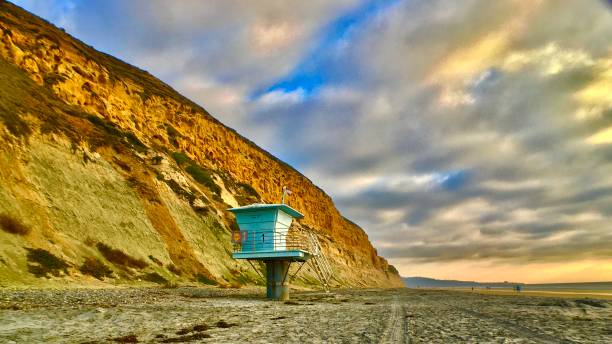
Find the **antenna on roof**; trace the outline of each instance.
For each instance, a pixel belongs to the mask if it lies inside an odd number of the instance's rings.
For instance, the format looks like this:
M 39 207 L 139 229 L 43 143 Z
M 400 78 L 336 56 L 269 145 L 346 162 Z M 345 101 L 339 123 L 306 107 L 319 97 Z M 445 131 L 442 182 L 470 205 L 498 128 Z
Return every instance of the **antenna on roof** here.
M 283 186 L 283 191 L 281 200 L 281 204 L 285 204 L 285 196 L 287 195 L 291 195 L 292 193 L 292 191 L 288 189 L 288 187 L 287 186 Z

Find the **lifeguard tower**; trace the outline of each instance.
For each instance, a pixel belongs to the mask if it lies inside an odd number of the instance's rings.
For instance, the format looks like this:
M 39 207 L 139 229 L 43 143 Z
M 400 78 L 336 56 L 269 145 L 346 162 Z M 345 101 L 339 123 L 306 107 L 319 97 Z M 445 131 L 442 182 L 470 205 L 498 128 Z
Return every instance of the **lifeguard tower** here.
M 255 260 L 264 261 L 266 268 L 267 298 L 278 300 L 287 300 L 289 296 L 288 282 L 299 272 L 305 263 L 309 261 L 324 287 L 327 289 L 332 273 L 329 263 L 323 254 L 318 240 L 315 234 L 309 231 L 292 229 L 291 226 L 293 219 L 299 219 L 304 217 L 301 213 L 285 204 L 253 204 L 251 205 L 228 209 L 235 214 L 240 231 L 232 233 L 232 240 L 234 244 L 233 258 L 248 260 L 257 272 L 251 261 Z M 300 264 L 296 272 L 288 280 L 289 270 L 292 263 Z

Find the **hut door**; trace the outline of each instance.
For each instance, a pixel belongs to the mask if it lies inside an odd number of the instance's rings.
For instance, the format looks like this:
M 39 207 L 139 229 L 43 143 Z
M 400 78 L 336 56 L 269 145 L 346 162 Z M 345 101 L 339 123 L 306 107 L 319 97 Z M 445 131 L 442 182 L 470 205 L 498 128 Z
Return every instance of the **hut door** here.
M 258 241 L 259 250 L 270 251 L 274 250 L 274 232 L 272 231 L 266 231 L 261 233 L 260 232 L 260 237 Z

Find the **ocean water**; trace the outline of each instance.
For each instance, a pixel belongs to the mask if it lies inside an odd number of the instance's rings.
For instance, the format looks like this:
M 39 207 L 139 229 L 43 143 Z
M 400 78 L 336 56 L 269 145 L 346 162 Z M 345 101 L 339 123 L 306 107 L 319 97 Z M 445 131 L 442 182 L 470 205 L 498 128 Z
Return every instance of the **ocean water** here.
M 612 282 L 594 282 L 590 283 L 564 283 L 542 284 L 530 284 L 524 285 L 523 290 L 544 291 L 569 291 L 571 290 L 578 291 L 585 290 L 583 291 L 593 290 L 604 291 L 608 291 L 612 292 Z
M 612 281 L 602 282 L 576 283 L 554 283 L 528 284 L 508 282 L 493 282 L 489 283 L 483 282 L 475 282 L 452 280 L 438 280 L 420 277 L 409 277 L 404 279 L 406 286 L 410 288 L 458 288 L 462 289 L 469 288 L 501 290 L 513 290 L 518 284 L 521 285 L 523 290 L 528 291 L 572 292 L 583 293 L 596 292 L 612 294 Z

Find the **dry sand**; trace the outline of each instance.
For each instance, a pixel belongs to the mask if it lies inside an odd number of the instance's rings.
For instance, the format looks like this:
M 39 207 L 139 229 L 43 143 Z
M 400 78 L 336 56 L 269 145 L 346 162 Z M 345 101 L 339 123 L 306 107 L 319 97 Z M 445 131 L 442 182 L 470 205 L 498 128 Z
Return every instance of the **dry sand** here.
M 30 290 L 0 290 L 0 343 L 79 343 L 138 342 L 151 343 L 172 342 L 237 343 L 514 343 L 612 343 L 612 301 L 588 299 L 487 295 L 455 291 L 398 289 L 390 290 L 343 290 L 330 292 L 293 292 L 291 302 L 272 302 L 262 298 L 263 289 L 245 289 L 239 290 L 208 288 L 132 288 L 126 289 Z

